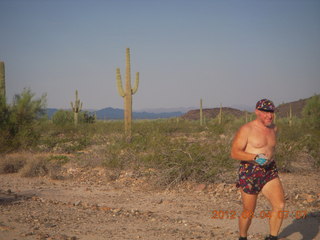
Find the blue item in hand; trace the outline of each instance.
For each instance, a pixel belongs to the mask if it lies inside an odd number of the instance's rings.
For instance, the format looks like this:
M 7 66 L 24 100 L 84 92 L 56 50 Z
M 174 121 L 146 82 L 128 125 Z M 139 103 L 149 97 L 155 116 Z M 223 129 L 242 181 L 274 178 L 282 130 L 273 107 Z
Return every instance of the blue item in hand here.
M 262 166 L 263 165 L 265 164 L 267 160 L 264 155 L 265 154 L 260 154 L 255 158 L 255 162 Z

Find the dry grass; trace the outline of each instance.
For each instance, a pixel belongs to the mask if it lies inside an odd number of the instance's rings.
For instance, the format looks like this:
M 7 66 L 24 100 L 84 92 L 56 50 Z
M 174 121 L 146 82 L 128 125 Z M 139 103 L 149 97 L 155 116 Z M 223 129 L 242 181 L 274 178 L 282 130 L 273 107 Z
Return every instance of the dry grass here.
M 15 153 L 4 155 L 0 157 L 0 174 L 19 173 L 23 177 L 32 177 L 43 176 L 47 175 L 53 179 L 60 179 L 61 170 L 61 166 L 70 160 L 67 156 L 58 155 L 42 154 L 38 154 L 40 153 L 35 154 L 28 152 L 18 152 L 20 153 Z
M 30 157 L 32 158 L 28 158 L 25 164 L 21 170 L 19 172 L 22 177 L 30 177 L 43 176 L 47 175 L 49 171 L 48 167 L 48 163 L 47 159 L 43 156 L 39 155 L 35 156 Z
M 24 177 L 47 176 L 53 179 L 61 179 L 64 174 L 62 166 L 69 161 L 81 168 L 103 167 L 114 172 L 131 169 L 143 174 L 145 169 L 156 169 L 149 176 L 157 179 L 157 185 L 169 187 L 176 185 L 186 180 L 198 182 L 209 182 L 226 181 L 226 176 L 237 168 L 237 161 L 230 159 L 230 149 L 233 136 L 242 122 L 240 121 L 229 122 L 222 126 L 211 123 L 203 127 L 199 126 L 198 122 L 192 122 L 184 121 L 180 123 L 168 120 L 159 121 L 135 121 L 132 141 L 128 143 L 121 133 L 118 122 L 108 122 L 89 125 L 80 125 L 78 129 L 71 129 L 69 133 L 65 128 L 58 129 L 51 125 L 47 125 L 47 131 L 43 133 L 41 145 L 45 146 L 44 151 L 39 148 L 34 149 L 35 154 L 24 152 L 0 156 L 0 173 L 13 173 L 18 172 Z M 286 122 L 278 120 L 279 133 L 276 155 L 277 164 L 280 171 L 296 171 L 297 167 L 294 162 L 301 163 L 301 158 L 305 159 L 303 167 L 307 169 L 313 168 L 317 170 L 320 165 L 320 150 L 319 132 L 304 128 L 297 121 L 291 129 Z M 64 149 L 56 150 L 59 145 L 64 145 Z M 70 150 L 69 145 L 78 146 Z M 228 181 L 232 181 L 231 177 Z
M 2 174 L 11 173 L 15 173 L 19 171 L 24 166 L 28 159 L 29 158 L 33 155 L 29 153 L 13 153 L 15 154 L 5 155 L 1 155 L 0 158 L 0 173 Z

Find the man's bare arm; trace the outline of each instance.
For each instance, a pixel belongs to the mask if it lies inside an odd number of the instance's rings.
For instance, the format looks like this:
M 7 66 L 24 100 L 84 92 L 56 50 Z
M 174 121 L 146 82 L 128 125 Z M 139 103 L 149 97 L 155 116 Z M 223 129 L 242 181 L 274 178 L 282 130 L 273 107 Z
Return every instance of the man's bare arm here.
M 254 159 L 256 156 L 256 154 L 245 152 L 246 147 L 247 145 L 250 128 L 248 125 L 243 125 L 238 131 L 235 136 L 232 144 L 231 155 L 232 158 L 237 160 L 244 161 L 254 161 Z

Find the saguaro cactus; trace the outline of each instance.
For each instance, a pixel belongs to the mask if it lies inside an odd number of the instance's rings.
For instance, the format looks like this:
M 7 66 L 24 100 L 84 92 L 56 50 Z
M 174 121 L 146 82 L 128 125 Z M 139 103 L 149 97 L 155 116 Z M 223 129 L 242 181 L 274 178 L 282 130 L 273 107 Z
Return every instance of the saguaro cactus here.
M 289 110 L 289 125 L 291 128 L 292 124 L 292 106 L 290 103 Z
M 219 124 L 222 124 L 222 104 L 220 104 L 219 118 Z
M 200 99 L 200 126 L 204 125 L 203 124 L 203 110 L 202 103 L 202 99 Z
M 71 103 L 71 107 L 74 114 L 74 124 L 77 125 L 78 123 L 78 115 L 82 108 L 82 101 L 81 103 L 79 98 L 78 100 L 78 92 L 76 89 L 75 93 L 76 97 L 74 105 L 72 101 Z
M 130 50 L 128 47 L 126 50 L 126 77 L 125 90 L 123 89 L 120 70 L 118 67 L 116 70 L 116 75 L 118 91 L 120 96 L 124 98 L 124 115 L 125 129 L 125 133 L 129 141 L 131 138 L 132 115 L 132 95 L 136 93 L 138 89 L 139 81 L 139 72 L 136 73 L 136 77 L 133 89 L 131 87 L 131 77 L 130 56 Z
M 6 96 L 5 80 L 5 69 L 4 62 L 1 61 L 0 64 L 0 98 L 3 98 L 5 102 Z

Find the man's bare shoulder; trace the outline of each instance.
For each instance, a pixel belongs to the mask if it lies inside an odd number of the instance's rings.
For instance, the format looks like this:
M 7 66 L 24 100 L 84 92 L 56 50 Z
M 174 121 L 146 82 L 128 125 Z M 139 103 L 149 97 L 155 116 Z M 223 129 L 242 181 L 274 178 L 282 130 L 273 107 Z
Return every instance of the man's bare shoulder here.
M 255 121 L 250 121 L 252 122 L 249 122 L 245 124 L 240 127 L 239 131 L 245 131 L 245 132 L 249 131 L 253 128 L 254 122 Z
M 237 132 L 235 138 L 237 139 L 241 138 L 246 139 L 250 134 L 251 130 L 253 127 L 253 126 L 252 122 L 249 122 L 245 124 L 240 127 Z

